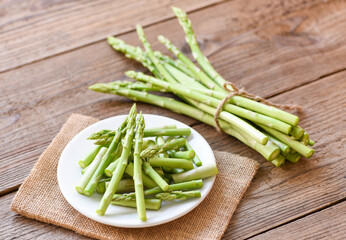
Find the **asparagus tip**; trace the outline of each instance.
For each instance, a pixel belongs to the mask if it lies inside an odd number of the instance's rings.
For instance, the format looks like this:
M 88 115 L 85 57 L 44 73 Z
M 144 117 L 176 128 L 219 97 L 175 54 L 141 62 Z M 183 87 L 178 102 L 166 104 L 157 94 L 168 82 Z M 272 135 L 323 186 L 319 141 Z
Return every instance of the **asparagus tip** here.
M 112 36 L 108 36 L 107 39 L 108 44 L 111 45 L 115 44 L 116 42 L 116 38 Z
M 134 78 L 136 76 L 136 72 L 132 70 L 128 70 L 130 71 L 126 71 L 125 74 L 126 76 L 130 78 Z

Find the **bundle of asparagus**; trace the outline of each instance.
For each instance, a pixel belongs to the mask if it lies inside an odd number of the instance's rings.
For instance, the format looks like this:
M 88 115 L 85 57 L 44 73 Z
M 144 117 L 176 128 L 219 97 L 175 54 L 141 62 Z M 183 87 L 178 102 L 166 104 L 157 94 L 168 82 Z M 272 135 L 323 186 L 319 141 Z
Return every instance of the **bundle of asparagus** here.
M 95 147 L 78 163 L 82 168 L 82 177 L 76 187 L 77 191 L 86 196 L 91 196 L 95 190 L 103 196 L 96 211 L 100 215 L 104 215 L 110 204 L 137 208 L 139 219 L 146 222 L 146 209 L 159 210 L 161 206 L 161 201 L 183 200 L 201 197 L 200 189 L 203 185 L 202 179 L 215 175 L 219 172 L 215 164 L 204 165 L 191 147 L 185 138 L 191 134 L 191 130 L 187 128 L 178 128 L 174 125 L 165 126 L 160 128 L 145 129 L 145 121 L 141 111 L 138 116 L 135 103 L 129 113 L 117 130 L 102 130 L 91 135 L 88 139 L 95 140 Z M 156 142 L 146 137 L 156 137 Z
M 221 128 L 224 132 L 235 137 L 258 152 L 267 160 L 279 167 L 283 165 L 286 159 L 292 162 L 298 162 L 301 156 L 309 158 L 315 151 L 307 145 L 313 146 L 314 142 L 309 137 L 305 130 L 298 125 L 299 120 L 297 116 L 276 108 L 265 100 L 266 104 L 257 101 L 259 97 L 255 98 L 239 95 L 234 96 L 227 101 L 225 101 L 229 94 L 236 91 L 215 70 L 200 49 L 190 21 L 185 12 L 178 8 L 172 7 L 186 35 L 186 40 L 191 49 L 193 57 L 201 68 L 196 65 L 164 36 L 158 36 L 158 40 L 168 48 L 175 56 L 175 60 L 157 51 L 153 51 L 150 44 L 147 40 L 142 27 L 138 25 L 137 30 L 138 36 L 144 47 L 145 51 L 138 47 L 134 47 L 115 37 L 109 37 L 108 42 L 114 49 L 123 53 L 129 58 L 137 60 L 155 76 L 150 76 L 140 72 L 129 71 L 124 74 L 138 82 L 124 81 L 117 81 L 109 83 L 101 83 L 88 87 L 93 91 L 124 96 L 134 100 L 156 105 L 197 119 L 212 126 Z M 184 102 L 177 101 L 173 98 L 151 94 L 149 91 L 171 92 L 180 97 Z

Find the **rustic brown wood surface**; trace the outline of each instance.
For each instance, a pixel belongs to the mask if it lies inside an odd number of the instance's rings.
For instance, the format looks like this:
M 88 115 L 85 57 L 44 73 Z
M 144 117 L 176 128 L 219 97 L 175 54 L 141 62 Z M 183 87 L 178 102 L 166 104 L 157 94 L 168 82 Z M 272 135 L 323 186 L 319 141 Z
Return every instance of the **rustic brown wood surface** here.
M 315 141 L 316 154 L 310 159 L 276 168 L 261 158 L 258 154 L 234 139 L 192 119 L 160 108 L 139 103 L 139 108 L 146 112 L 172 117 L 188 124 L 201 133 L 215 150 L 221 150 L 253 157 L 261 163 L 261 167 L 234 216 L 223 239 L 236 239 L 311 238 L 342 239 L 346 238 L 344 202 L 346 196 L 345 181 L 345 140 L 346 38 L 346 1 L 310 1 L 238 0 L 216 3 L 220 1 L 155 1 L 155 5 L 138 1 L 128 1 L 120 3 L 116 1 L 35 1 L 2 1 L 0 7 L 0 83 L 0 213 L 4 220 L 0 224 L 0 239 L 23 238 L 83 239 L 83 237 L 65 229 L 27 219 L 9 211 L 9 204 L 19 186 L 28 174 L 34 163 L 71 113 L 76 112 L 100 118 L 126 113 L 131 104 L 129 100 L 119 97 L 93 93 L 86 87 L 97 82 L 108 82 L 123 77 L 123 71 L 144 68 L 110 49 L 104 39 L 109 35 L 116 35 L 133 44 L 139 44 L 133 29 L 135 23 L 142 23 L 154 48 L 167 52 L 156 40 L 157 34 L 163 34 L 188 53 L 182 30 L 170 11 L 169 6 L 176 5 L 188 11 L 203 50 L 216 68 L 224 77 L 249 91 L 280 103 L 294 103 L 302 105 L 305 110 L 301 117 L 301 124 Z
M 346 229 L 346 223 L 345 219 L 346 211 L 346 203 L 342 202 L 326 209 L 324 209 L 308 216 L 298 220 L 274 229 L 259 235 L 255 237 L 250 239 L 256 240 L 269 239 L 267 240 L 276 239 L 281 239 L 285 240 L 296 239 L 303 239 L 307 238 L 314 239 L 344 239 L 345 237 L 344 232 L 339 229 Z

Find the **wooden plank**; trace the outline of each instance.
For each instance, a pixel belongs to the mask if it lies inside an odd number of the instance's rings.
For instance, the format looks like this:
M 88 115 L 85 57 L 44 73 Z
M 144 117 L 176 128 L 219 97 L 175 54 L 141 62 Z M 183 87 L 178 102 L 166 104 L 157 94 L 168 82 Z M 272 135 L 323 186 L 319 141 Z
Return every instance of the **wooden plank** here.
M 79 239 L 86 240 L 91 239 L 78 234 L 70 230 L 49 224 L 44 223 L 40 222 L 30 219 L 24 217 L 14 212 L 10 211 L 10 205 L 15 194 L 16 193 L 12 193 L 2 197 L 0 197 L 0 215 L 2 216 L 2 220 L 0 222 L 0 239 L 47 239 L 64 240 L 66 239 L 71 240 L 75 240 Z
M 317 153 L 310 159 L 303 159 L 297 164 L 287 164 L 281 168 L 274 167 L 271 163 L 267 162 L 256 153 L 237 141 L 222 134 L 213 133 L 203 124 L 194 128 L 201 133 L 209 142 L 213 149 L 218 149 L 238 153 L 243 156 L 253 157 L 262 163 L 260 168 L 244 197 L 237 209 L 225 234 L 225 239 L 242 239 L 247 238 L 325 207 L 346 197 L 345 167 L 346 161 L 344 156 L 345 152 L 346 134 L 344 127 L 346 120 L 344 109 L 346 102 L 344 95 L 346 71 L 344 71 L 326 78 L 280 95 L 271 100 L 276 101 L 294 99 L 301 103 L 305 110 L 300 124 L 309 132 L 312 139 L 317 140 L 314 148 Z
M 277 239 L 287 240 L 292 239 L 335 239 L 346 239 L 346 203 L 345 201 L 338 204 L 307 216 L 280 227 L 274 229 L 259 235 L 253 238 L 249 238 L 254 240 Z
M 35 1 L 30 1 L 20 0 L 18 1 L 6 1 L 1 4 L 0 9 L 1 18 L 0 21 L 0 38 L 2 43 L 0 46 L 0 72 L 10 69 L 57 54 L 104 39 L 109 35 L 116 35 L 133 30 L 137 23 L 147 26 L 173 17 L 173 14 L 170 8 L 172 4 L 179 6 L 188 11 L 192 11 L 221 1 L 219 0 L 208 0 L 204 1 L 192 0 L 177 0 L 173 2 L 168 0 L 160 1 L 133 0 L 121 1 L 106 0 L 98 1 L 90 1 L 86 0 L 72 1 L 61 0 L 57 1 L 47 1 L 43 0 Z

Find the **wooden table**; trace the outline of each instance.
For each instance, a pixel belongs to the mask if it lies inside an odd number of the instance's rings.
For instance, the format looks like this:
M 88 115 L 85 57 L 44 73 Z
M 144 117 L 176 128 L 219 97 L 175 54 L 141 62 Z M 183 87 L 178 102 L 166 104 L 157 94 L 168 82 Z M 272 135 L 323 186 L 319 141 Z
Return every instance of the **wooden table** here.
M 188 48 L 184 40 L 184 34 L 169 8 L 170 4 L 178 6 L 189 12 L 204 53 L 208 56 L 215 67 L 224 77 L 251 92 L 279 103 L 293 103 L 302 105 L 305 110 L 301 117 L 301 125 L 308 130 L 312 139 L 316 141 L 316 153 L 310 160 L 304 159 L 297 164 L 287 164 L 281 168 L 276 168 L 253 151 L 235 139 L 193 119 L 156 107 L 140 103 L 137 107 L 147 113 L 159 114 L 177 119 L 191 126 L 205 137 L 213 149 L 226 151 L 252 157 L 261 163 L 260 169 L 238 208 L 225 234 L 223 239 L 306 239 L 346 239 L 345 143 L 346 69 L 346 1 L 290 0 L 242 0 L 224 1 L 214 0 L 140 1 L 136 0 L 118 1 L 89 1 L 3 0 L 0 6 L 0 145 L 0 207 L 1 215 L 0 239 L 20 238 L 25 239 L 78 239 L 85 238 L 65 229 L 28 219 L 9 211 L 9 205 L 19 186 L 29 173 L 33 165 L 71 113 L 79 113 L 99 118 L 105 118 L 127 112 L 132 102 L 124 98 L 95 93 L 86 89 L 90 84 L 124 78 L 124 71 L 132 69 L 144 70 L 140 65 L 115 52 L 106 44 L 105 37 L 115 35 L 133 44 L 139 45 L 134 29 L 136 23 L 142 24 L 153 47 L 167 53 L 155 38 L 159 34 L 165 35 L 186 52 Z

